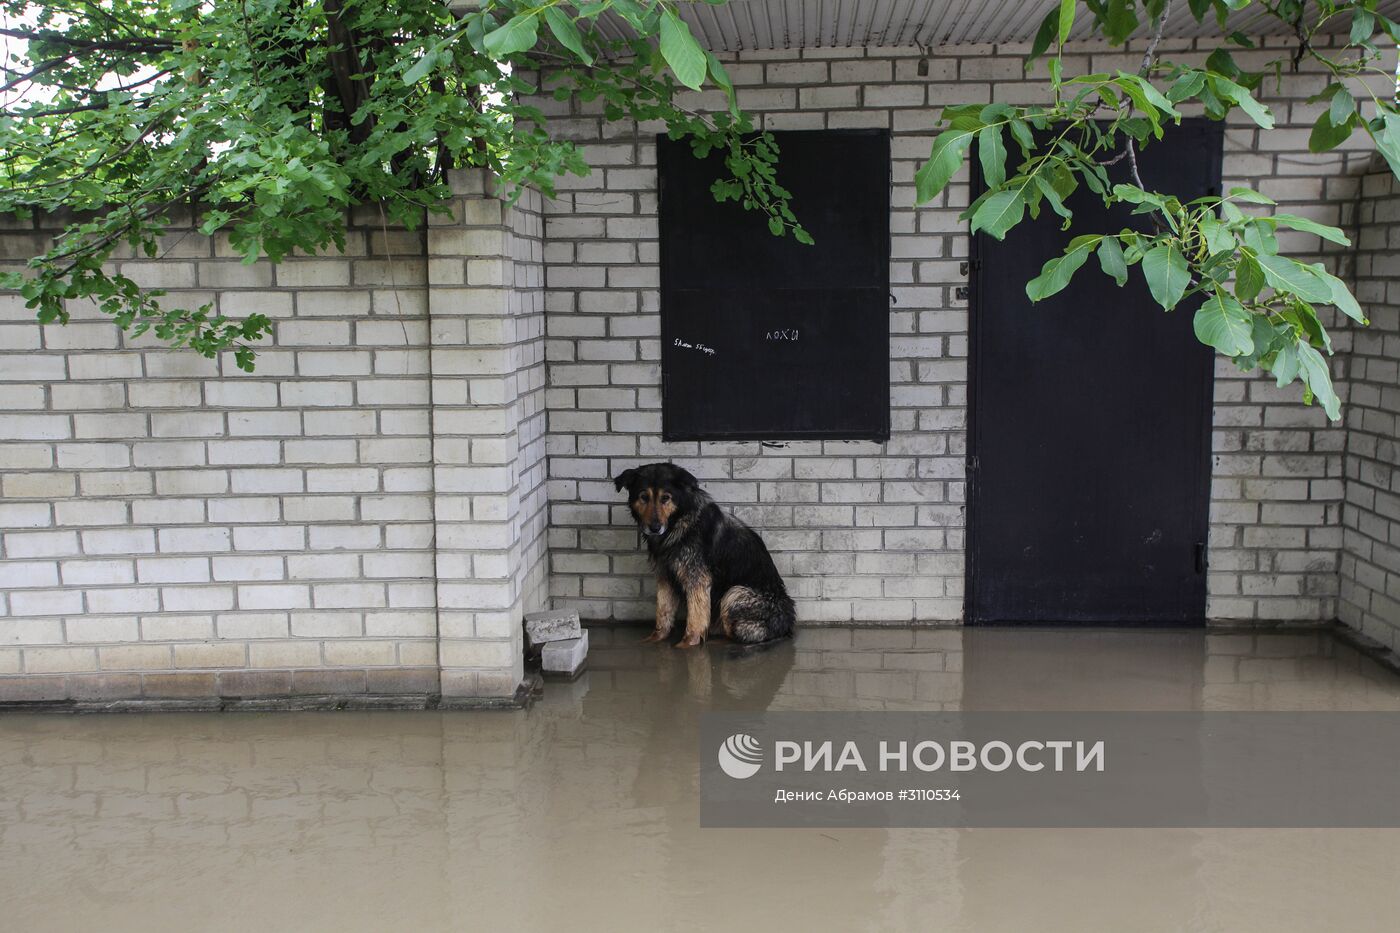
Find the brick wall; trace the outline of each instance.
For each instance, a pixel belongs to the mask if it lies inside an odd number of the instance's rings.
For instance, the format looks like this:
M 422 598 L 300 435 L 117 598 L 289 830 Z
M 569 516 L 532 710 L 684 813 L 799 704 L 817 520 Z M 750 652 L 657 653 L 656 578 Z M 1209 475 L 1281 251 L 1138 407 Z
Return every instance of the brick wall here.
M 523 677 L 522 612 L 545 605 L 544 370 L 543 245 L 539 195 L 531 190 L 511 209 L 490 191 L 483 172 L 458 173 L 451 216 L 433 218 L 429 233 L 432 332 L 435 507 L 438 522 L 437 581 L 444 693 L 466 696 L 510 694 Z
M 1364 178 L 1359 220 L 1356 266 L 1356 292 L 1371 321 L 1369 328 L 1356 328 L 1350 366 L 1351 401 L 1345 414 L 1348 427 L 1346 453 L 1346 500 L 1342 515 L 1344 550 L 1341 565 L 1340 620 L 1394 650 L 1400 649 L 1400 498 L 1397 494 L 1397 437 L 1400 430 L 1400 293 L 1400 192 L 1391 173 L 1383 166 Z
M 661 439 L 655 126 L 606 123 L 593 106 L 542 101 L 558 128 L 581 142 L 595 171 L 587 178 L 566 180 L 560 197 L 546 203 L 552 595 L 592 617 L 649 618 L 654 584 L 609 477 L 638 462 L 673 458 L 699 476 L 721 504 L 762 531 L 788 581 L 804 621 L 960 620 L 963 608 L 967 350 L 967 302 L 956 297 L 970 243 L 959 215 L 970 199 L 966 168 L 937 202 L 915 209 L 913 175 L 928 153 L 940 106 L 951 102 L 1038 101 L 1044 97 L 1044 74 L 1023 72 L 1021 46 L 964 46 L 938 50 L 921 78 L 916 56 L 904 49 L 820 49 L 742 52 L 725 57 L 742 103 L 770 130 L 887 127 L 892 133 L 891 439 L 887 442 L 663 443 Z M 1297 387 L 1282 391 L 1221 361 L 1216 382 L 1209 616 L 1215 619 L 1327 619 L 1335 617 L 1343 431 L 1299 403 Z M 1266 133 L 1235 119 L 1226 130 L 1224 182 L 1256 186 L 1291 212 L 1350 226 L 1364 154 L 1362 144 L 1321 157 L 1307 153 L 1307 130 L 1318 109 L 1305 101 L 1325 84 L 1319 74 L 1288 75 L 1268 100 L 1282 129 Z M 1066 71 L 1133 70 L 1142 53 L 1087 43 L 1073 50 Z M 1292 236 L 1288 247 L 1306 253 L 1320 241 Z M 1322 256 L 1345 275 L 1345 253 Z M 1170 51 L 1195 56 L 1189 43 L 1177 42 Z M 715 95 L 696 95 L 697 104 L 715 106 Z M 1242 54 L 1273 58 L 1276 50 Z
M 520 614 L 543 605 L 543 346 L 539 196 L 530 192 L 514 211 L 486 191 L 481 174 L 461 174 L 455 213 L 415 232 L 387 228 L 377 208 L 355 216 L 344 256 L 243 264 L 221 236 L 209 238 L 177 225 L 156 261 L 121 257 L 117 267 L 145 284 L 167 288 L 170 303 L 212 303 L 224 314 L 268 313 L 277 326 L 272 344 L 260 350 L 255 374 L 144 338 L 130 341 L 90 306 L 74 306 L 71 325 L 41 328 L 13 293 L 0 300 L 0 699 L 230 697 L 300 694 L 425 694 L 509 696 L 521 681 Z M 50 234 L 30 226 L 0 235 L 0 255 L 13 262 L 39 252 Z
M 970 197 L 964 173 L 936 204 L 914 209 L 912 175 L 927 153 L 939 105 L 957 100 L 1037 100 L 1044 78 L 1021 73 L 1020 47 L 949 48 L 931 56 L 926 78 L 905 49 L 749 52 L 728 56 L 741 99 L 770 128 L 887 127 L 894 134 L 890 442 L 662 443 L 654 127 L 607 124 L 594 112 L 541 100 L 558 129 L 582 142 L 594 174 L 564 181 L 558 198 L 505 205 L 479 173 L 457 173 L 450 212 L 417 233 L 385 228 L 376 209 L 355 218 L 346 256 L 242 265 L 221 239 L 173 230 L 158 261 L 119 258 L 125 272 L 235 316 L 262 310 L 279 326 L 254 375 L 146 340 L 125 342 L 106 318 L 76 306 L 73 325 L 41 329 L 14 295 L 0 296 L 0 694 L 23 698 L 397 692 L 501 698 L 521 681 L 520 613 L 552 601 L 595 618 L 650 618 L 652 578 L 610 476 L 635 463 L 671 458 L 694 470 L 722 504 L 761 529 L 790 583 L 803 621 L 954 621 L 962 616 L 967 307 L 956 295 L 969 243 L 958 215 Z M 1385 240 L 1390 206 L 1363 206 L 1362 288 L 1378 324 L 1362 336 L 1351 436 L 1268 381 L 1220 364 L 1216 381 L 1209 616 L 1218 620 L 1336 618 L 1345 456 L 1352 474 L 1344 619 L 1371 632 L 1394 614 L 1385 597 L 1385 460 L 1394 428 L 1386 393 Z M 1237 121 L 1226 129 L 1225 181 L 1261 188 L 1285 209 L 1353 228 L 1368 156 L 1363 145 L 1320 157 L 1305 152 L 1319 74 L 1288 75 L 1269 101 L 1283 129 L 1265 134 Z M 14 263 L 42 249 L 47 231 L 23 225 L 0 230 L 0 261 Z M 1073 52 L 1075 71 L 1129 67 L 1137 54 L 1084 45 Z M 1351 254 L 1338 250 L 1321 257 L 1349 277 Z M 1288 248 L 1307 253 L 1318 241 L 1292 236 Z

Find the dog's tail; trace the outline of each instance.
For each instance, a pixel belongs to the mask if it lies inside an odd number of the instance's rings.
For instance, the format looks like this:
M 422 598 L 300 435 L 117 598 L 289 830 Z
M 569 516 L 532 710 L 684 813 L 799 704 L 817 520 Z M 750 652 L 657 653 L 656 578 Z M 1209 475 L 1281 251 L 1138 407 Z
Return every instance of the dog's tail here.
M 735 586 L 726 592 L 721 601 L 720 610 L 721 623 L 729 636 L 736 642 L 752 644 L 784 638 L 791 635 L 795 624 L 795 607 L 792 599 L 782 587 L 772 589 Z

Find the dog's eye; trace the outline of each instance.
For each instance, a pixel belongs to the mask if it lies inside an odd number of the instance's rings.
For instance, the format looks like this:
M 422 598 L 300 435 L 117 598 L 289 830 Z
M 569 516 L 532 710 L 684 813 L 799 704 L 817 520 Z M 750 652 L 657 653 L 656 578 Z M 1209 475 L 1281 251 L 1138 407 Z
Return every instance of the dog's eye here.
M 669 504 L 672 500 L 670 495 L 666 494 L 662 494 L 659 501 L 663 504 Z
M 643 504 L 647 503 L 649 500 L 649 494 L 643 493 L 638 497 L 638 501 Z

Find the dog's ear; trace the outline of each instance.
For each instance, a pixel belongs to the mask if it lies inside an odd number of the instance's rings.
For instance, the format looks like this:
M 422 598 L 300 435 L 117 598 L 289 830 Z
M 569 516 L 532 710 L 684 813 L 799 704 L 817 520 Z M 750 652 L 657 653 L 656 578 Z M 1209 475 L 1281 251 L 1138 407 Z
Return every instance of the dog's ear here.
M 629 468 L 616 476 L 614 480 L 616 490 L 620 492 L 626 487 L 629 487 L 637 474 L 637 470 Z
M 680 486 L 688 491 L 695 491 L 699 489 L 699 483 L 695 476 L 686 470 L 673 464 L 675 478 Z

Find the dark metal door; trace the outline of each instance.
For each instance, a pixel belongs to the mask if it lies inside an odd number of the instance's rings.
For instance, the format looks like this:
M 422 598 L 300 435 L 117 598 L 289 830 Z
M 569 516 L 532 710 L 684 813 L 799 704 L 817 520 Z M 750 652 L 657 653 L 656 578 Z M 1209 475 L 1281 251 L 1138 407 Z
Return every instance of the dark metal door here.
M 804 247 L 791 236 L 773 237 L 765 214 L 714 200 L 711 185 L 727 174 L 720 151 L 696 160 L 687 141 L 658 140 L 663 436 L 666 440 L 888 439 L 890 429 L 889 298 L 890 138 L 887 130 L 778 131 L 780 183 L 793 193 L 793 208 L 816 242 Z
M 1001 242 L 983 235 L 974 237 L 970 325 L 970 408 L 967 620 L 971 623 L 1038 622 L 1202 624 L 1205 610 L 1205 545 L 1208 526 L 1209 456 L 1213 356 L 1193 335 L 1194 302 L 1165 313 L 1152 299 L 1137 267 L 1120 290 L 1092 257 L 1065 291 L 1032 306 L 1023 286 L 1078 233 L 1113 231 L 1145 223 L 1124 210 L 1107 211 L 1097 197 L 1082 189 L 1072 201 L 1074 233 L 1064 232 L 1048 207 L 1038 220 L 1022 223 Z M 1145 185 L 1189 198 L 1219 191 L 1221 136 L 1219 124 L 1187 120 L 1138 155 Z M 1114 168 L 1128 181 L 1126 159 Z

